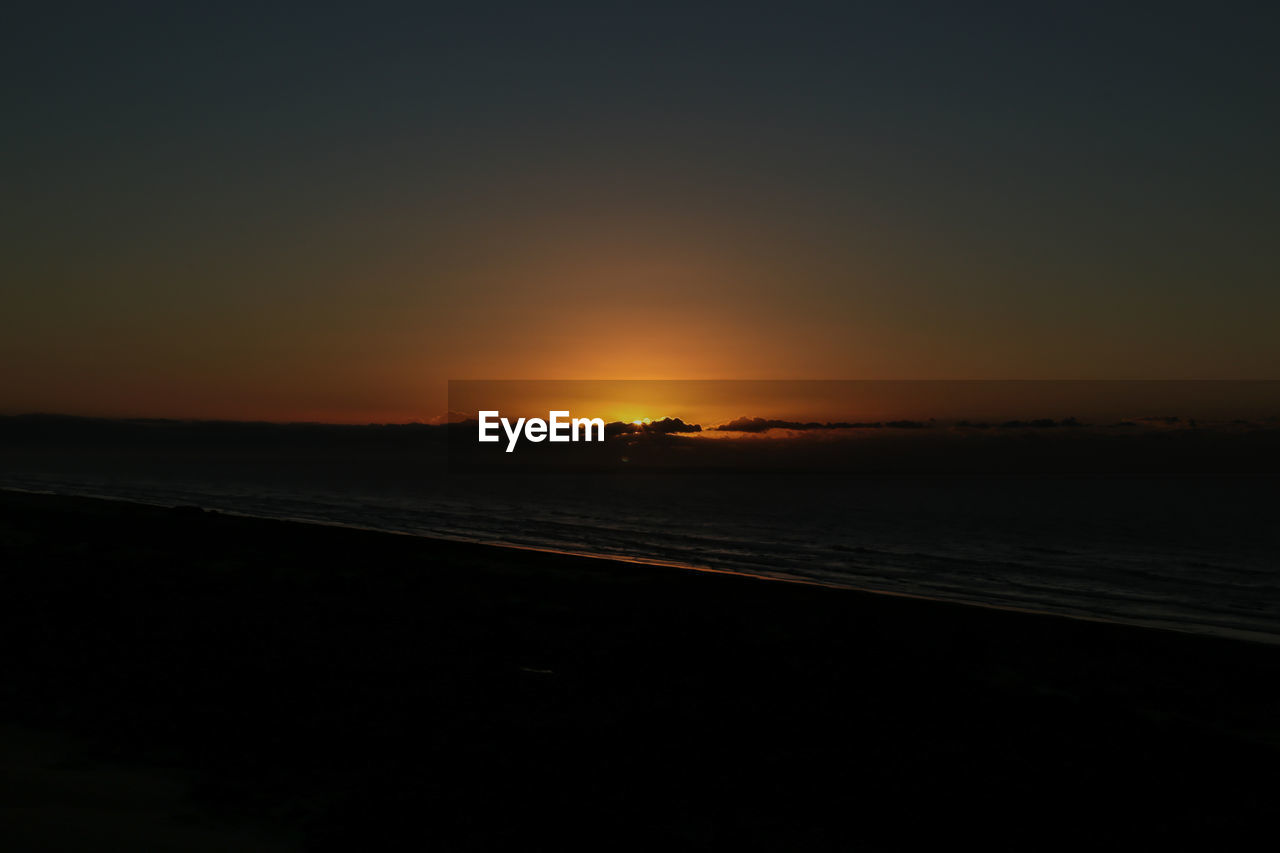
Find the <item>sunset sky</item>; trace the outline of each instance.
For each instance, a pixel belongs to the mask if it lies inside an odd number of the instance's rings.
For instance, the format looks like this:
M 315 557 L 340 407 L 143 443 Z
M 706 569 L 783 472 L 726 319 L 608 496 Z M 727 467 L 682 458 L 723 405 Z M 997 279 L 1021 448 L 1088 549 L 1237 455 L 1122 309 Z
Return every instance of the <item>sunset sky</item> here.
M 984 379 L 1279 378 L 1280 130 L 1274 12 L 1265 4 L 956 4 L 647 4 L 36 4 L 6 16 L 3 245 L 0 411 L 359 422 L 428 418 L 445 411 L 448 379 Z

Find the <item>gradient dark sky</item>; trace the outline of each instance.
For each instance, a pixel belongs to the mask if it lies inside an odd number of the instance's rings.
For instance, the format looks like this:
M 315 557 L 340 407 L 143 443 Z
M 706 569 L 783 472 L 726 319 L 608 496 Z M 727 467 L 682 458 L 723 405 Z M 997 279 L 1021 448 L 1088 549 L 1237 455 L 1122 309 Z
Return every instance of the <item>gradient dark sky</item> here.
M 357 421 L 402 420 L 441 413 L 448 378 L 1279 378 L 1280 140 L 1275 14 L 1264 4 L 956 4 L 649 4 L 72 4 L 7 13 L 4 27 L 5 105 L 0 411 Z

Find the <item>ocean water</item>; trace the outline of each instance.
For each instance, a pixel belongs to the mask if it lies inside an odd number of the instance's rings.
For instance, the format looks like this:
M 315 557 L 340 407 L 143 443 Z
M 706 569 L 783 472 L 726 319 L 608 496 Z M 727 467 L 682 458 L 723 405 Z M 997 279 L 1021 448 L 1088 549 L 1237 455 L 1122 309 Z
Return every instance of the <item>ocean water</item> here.
M 613 558 L 648 561 L 1246 638 L 1280 643 L 1280 502 L 1276 479 L 1240 477 L 865 477 L 779 474 L 452 475 L 405 460 L 152 459 L 119 461 L 107 457 L 6 465 L 0 472 L 0 487 L 124 499 L 164 505 L 198 505 L 215 510 Z

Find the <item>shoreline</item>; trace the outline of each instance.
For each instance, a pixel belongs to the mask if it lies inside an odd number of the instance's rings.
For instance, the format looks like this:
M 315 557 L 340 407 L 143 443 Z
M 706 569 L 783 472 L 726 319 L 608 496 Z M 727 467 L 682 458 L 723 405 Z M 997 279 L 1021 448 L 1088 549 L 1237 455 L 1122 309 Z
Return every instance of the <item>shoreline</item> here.
M 1208 625 L 1176 625 L 1164 621 L 1112 618 L 1081 612 L 1068 612 L 958 598 L 945 598 L 923 594 L 877 589 L 839 581 L 784 574 L 769 574 L 705 566 L 675 561 L 573 551 L 546 547 L 428 534 L 336 521 L 287 516 L 270 516 L 196 504 L 172 504 L 119 496 L 91 495 L 0 486 L 0 494 L 37 495 L 74 500 L 107 501 L 164 509 L 197 508 L 204 512 L 232 517 L 362 531 L 415 538 L 431 542 L 451 542 L 488 548 L 541 553 L 627 565 L 696 572 L 842 590 L 871 595 L 876 595 L 1112 625 L 1121 625 L 1141 629 L 1220 638 L 1263 645 L 1280 646 L 1280 634 Z
M 1075 846 L 1105 830 L 1135 842 L 1240 839 L 1268 824 L 1279 786 L 1268 771 L 1280 756 L 1280 654 L 1274 646 L 1212 636 L 666 567 L 125 502 L 1 492 L 0 551 L 9 603 L 0 723 L 58 732 L 91 744 L 98 758 L 122 766 L 179 768 L 195 781 L 186 803 L 297 837 L 299 849 L 328 850 L 418 842 L 444 849 L 538 848 L 592 839 L 620 849 L 665 848 L 909 849 L 969 836 L 993 850 Z

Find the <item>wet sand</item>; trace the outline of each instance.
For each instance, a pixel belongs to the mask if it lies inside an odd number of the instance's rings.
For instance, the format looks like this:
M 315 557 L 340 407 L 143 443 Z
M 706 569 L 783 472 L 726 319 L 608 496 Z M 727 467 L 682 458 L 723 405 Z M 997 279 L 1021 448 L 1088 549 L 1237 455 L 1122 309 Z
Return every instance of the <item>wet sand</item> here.
M 972 838 L 986 849 L 1226 846 L 1270 829 L 1280 787 L 1273 771 L 1280 754 L 1280 646 L 678 569 L 124 503 L 0 492 L 0 559 L 4 581 L 0 764 L 6 771 L 8 831 L 53 849 L 98 849 L 93 820 L 126 825 L 142 849 L 182 849 L 167 827 L 179 812 L 190 838 L 208 841 L 221 831 L 267 848 L 480 850 L 561 849 L 586 843 L 601 849 L 918 849 Z M 63 785 L 30 769 L 41 737 L 77 744 L 74 761 L 107 777 L 184 780 L 152 797 L 155 809 L 99 796 L 92 816 L 59 806 Z

